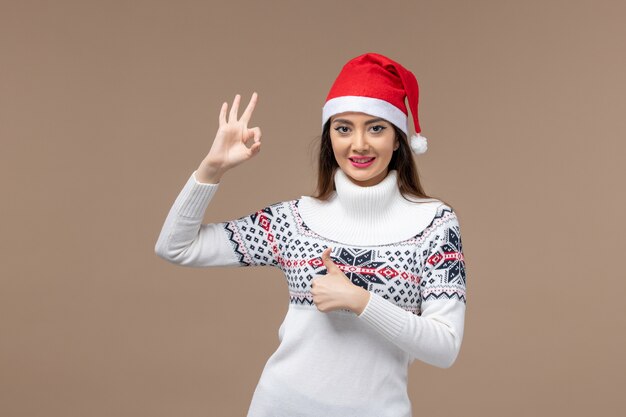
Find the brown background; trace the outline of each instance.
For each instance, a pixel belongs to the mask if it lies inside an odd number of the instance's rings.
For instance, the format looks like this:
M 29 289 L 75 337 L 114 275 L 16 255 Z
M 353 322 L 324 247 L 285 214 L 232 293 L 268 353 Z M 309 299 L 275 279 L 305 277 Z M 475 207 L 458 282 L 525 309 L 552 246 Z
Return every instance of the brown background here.
M 410 369 L 409 387 L 415 416 L 614 416 L 623 408 L 626 379 L 624 236 L 624 178 L 626 69 L 624 3 L 619 1 L 421 1 L 387 2 L 98 1 L 13 1 L 0 2 L 0 107 L 2 214 L 0 313 L 0 416 L 244 416 L 265 362 L 278 345 L 277 329 L 287 310 L 288 289 L 280 270 L 268 268 L 187 269 L 166 263 L 154 254 L 154 245 L 170 205 L 212 144 L 221 103 L 241 93 L 246 104 L 254 90 L 260 99 L 251 124 L 263 128 L 263 149 L 256 158 L 226 174 L 204 222 L 231 220 L 272 203 L 313 193 L 313 141 L 320 133 L 321 108 L 330 85 L 346 60 L 365 52 L 381 52 L 415 72 L 421 85 L 420 121 L 430 149 L 417 159 L 426 191 L 454 204 L 461 222 L 468 277 L 468 298 L 464 344 L 454 367 L 444 370 L 416 361 Z

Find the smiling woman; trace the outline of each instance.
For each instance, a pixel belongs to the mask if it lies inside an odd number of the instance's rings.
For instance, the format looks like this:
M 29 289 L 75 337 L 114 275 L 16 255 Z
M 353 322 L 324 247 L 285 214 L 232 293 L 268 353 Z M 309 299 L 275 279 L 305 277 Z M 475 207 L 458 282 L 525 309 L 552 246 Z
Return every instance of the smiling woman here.
M 218 223 L 202 224 L 205 211 L 220 186 L 220 178 L 229 170 L 259 154 L 261 139 L 260 127 L 247 128 L 258 98 L 255 92 L 241 118 L 237 118 L 240 95 L 236 95 L 229 113 L 225 102 L 220 110 L 218 131 L 208 154 L 191 174 L 167 216 L 154 250 L 158 256 L 176 265 L 200 267 L 241 266 L 271 266 L 282 270 L 289 292 L 289 309 L 278 330 L 279 346 L 266 362 L 252 398 L 247 417 L 299 416 L 304 417 L 343 417 L 347 416 L 412 417 L 411 403 L 407 391 L 407 369 L 414 360 L 445 369 L 455 363 L 463 338 L 466 296 L 465 266 L 458 219 L 452 207 L 441 200 L 427 196 L 421 186 L 413 156 L 426 151 L 426 141 L 419 133 L 417 118 L 417 79 L 399 64 L 379 54 L 367 53 L 347 62 L 333 86 L 322 111 L 322 132 L 319 154 L 318 195 L 269 204 L 243 217 Z M 408 99 L 417 134 L 408 141 L 408 112 L 403 100 Z M 229 283 L 216 282 L 215 287 L 245 285 L 245 280 Z M 227 290 L 237 295 L 246 289 Z M 233 309 L 241 303 L 234 298 Z
M 364 113 L 354 112 L 344 112 L 331 118 L 332 131 L 330 135 L 334 156 L 338 163 L 340 169 L 344 171 L 355 184 L 362 186 L 371 186 L 379 183 L 387 176 L 389 163 L 394 152 L 399 146 L 399 142 L 391 123 L 381 118 L 373 117 Z
M 328 93 L 322 112 L 322 130 L 318 155 L 316 200 L 326 201 L 335 193 L 334 176 L 338 167 L 348 175 L 351 181 L 362 186 L 371 186 L 383 180 L 389 171 L 396 171 L 398 189 L 404 198 L 433 199 L 423 189 L 413 156 L 425 153 L 428 147 L 426 138 L 422 136 L 418 116 L 419 86 L 414 74 L 395 61 L 377 53 L 369 53 L 356 57 L 345 64 Z M 374 161 L 370 165 L 355 163 L 350 158 L 364 157 L 373 148 L 378 131 L 384 138 L 391 134 L 393 129 L 395 139 L 393 151 L 389 159 Z M 407 98 L 416 133 L 408 140 L 408 112 L 405 102 Z M 382 125 L 380 129 L 373 126 L 366 130 L 366 122 Z M 345 135 L 352 139 L 351 145 L 347 145 L 348 140 L 337 140 Z M 439 200 L 451 207 L 444 199 Z

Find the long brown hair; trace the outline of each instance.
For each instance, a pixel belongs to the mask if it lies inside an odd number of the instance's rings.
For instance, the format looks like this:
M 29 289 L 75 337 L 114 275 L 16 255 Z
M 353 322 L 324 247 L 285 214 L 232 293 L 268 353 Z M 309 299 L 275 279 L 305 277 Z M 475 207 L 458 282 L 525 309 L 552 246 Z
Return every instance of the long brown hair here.
M 394 151 L 392 157 L 388 166 L 388 170 L 397 169 L 397 185 L 404 198 L 408 200 L 405 196 L 412 196 L 420 198 L 436 198 L 452 208 L 450 204 L 439 198 L 427 195 L 421 184 L 417 167 L 414 160 L 412 151 L 407 140 L 407 135 L 392 123 L 390 123 L 394 130 L 399 143 L 398 149 Z M 321 136 L 317 137 L 320 142 L 318 154 L 317 169 L 317 183 L 316 194 L 311 197 L 326 201 L 336 189 L 334 182 L 334 175 L 339 166 L 334 155 L 330 135 L 330 124 L 331 118 L 324 124 Z

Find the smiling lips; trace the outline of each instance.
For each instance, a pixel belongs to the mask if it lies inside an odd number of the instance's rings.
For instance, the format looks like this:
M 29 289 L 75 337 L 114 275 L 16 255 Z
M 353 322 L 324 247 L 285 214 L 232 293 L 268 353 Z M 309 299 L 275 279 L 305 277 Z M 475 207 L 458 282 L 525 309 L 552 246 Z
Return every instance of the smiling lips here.
M 367 167 L 371 165 L 375 159 L 375 157 L 370 157 L 372 158 L 349 158 L 350 162 L 351 161 L 352 165 L 358 168 L 363 168 Z

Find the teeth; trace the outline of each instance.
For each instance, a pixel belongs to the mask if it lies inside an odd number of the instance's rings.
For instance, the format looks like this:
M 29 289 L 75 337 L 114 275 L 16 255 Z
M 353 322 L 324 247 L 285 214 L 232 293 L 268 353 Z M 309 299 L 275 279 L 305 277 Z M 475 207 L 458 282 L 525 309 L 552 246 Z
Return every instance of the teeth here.
M 363 163 L 371 161 L 374 158 L 364 159 L 355 159 L 353 158 L 352 160 L 358 163 Z

